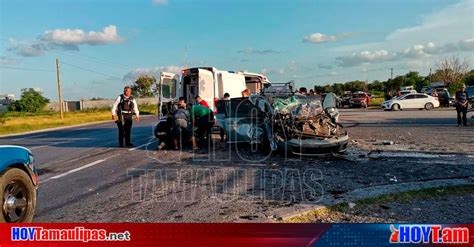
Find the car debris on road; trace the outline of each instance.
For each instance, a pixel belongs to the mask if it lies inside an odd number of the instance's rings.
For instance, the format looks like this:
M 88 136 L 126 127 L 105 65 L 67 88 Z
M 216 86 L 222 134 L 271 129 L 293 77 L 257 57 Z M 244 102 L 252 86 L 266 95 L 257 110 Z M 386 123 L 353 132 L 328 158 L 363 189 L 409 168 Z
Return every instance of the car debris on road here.
M 293 91 L 294 85 L 290 82 L 283 84 L 275 84 L 263 90 L 260 94 L 252 95 L 248 98 L 235 98 L 218 105 L 217 119 L 218 125 L 226 131 L 228 136 L 228 142 L 234 143 L 243 142 L 259 145 L 263 148 L 271 149 L 272 151 L 281 150 L 286 153 L 298 155 L 311 155 L 334 152 L 343 152 L 347 149 L 348 135 L 342 125 L 337 121 L 339 113 L 336 107 L 335 94 L 328 94 L 322 104 L 320 98 L 303 95 Z

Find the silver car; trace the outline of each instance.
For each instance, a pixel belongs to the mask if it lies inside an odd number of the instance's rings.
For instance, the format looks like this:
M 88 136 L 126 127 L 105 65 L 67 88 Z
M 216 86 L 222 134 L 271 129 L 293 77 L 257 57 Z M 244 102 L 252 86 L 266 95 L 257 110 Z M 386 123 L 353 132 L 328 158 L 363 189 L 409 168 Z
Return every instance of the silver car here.
M 273 84 L 260 94 L 242 98 L 236 98 L 218 102 L 217 107 L 218 111 L 216 116 L 218 125 L 226 131 L 228 142 L 233 143 L 243 142 L 257 145 L 274 151 L 279 150 L 289 154 L 302 155 L 315 155 L 334 152 L 343 152 L 347 149 L 348 135 L 342 125 L 338 123 L 338 111 L 336 107 L 336 96 L 330 93 L 326 95 L 323 104 L 320 98 L 302 95 L 294 92 L 292 82 L 283 84 Z

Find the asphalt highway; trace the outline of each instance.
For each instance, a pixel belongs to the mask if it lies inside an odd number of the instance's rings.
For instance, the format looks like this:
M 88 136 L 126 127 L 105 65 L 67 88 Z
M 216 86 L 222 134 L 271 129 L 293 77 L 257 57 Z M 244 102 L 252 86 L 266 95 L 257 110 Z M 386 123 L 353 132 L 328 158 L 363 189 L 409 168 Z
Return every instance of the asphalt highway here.
M 246 179 L 255 179 L 255 172 L 262 168 L 281 169 L 293 168 L 300 169 L 317 166 L 325 177 L 323 186 L 325 191 L 343 188 L 348 191 L 358 186 L 381 185 L 392 182 L 388 179 L 379 179 L 378 175 L 383 176 L 404 158 L 393 158 L 383 161 L 353 161 L 334 159 L 289 160 L 284 162 L 279 158 L 270 157 L 264 160 L 247 161 L 235 156 L 235 152 L 230 153 L 229 159 L 219 159 L 215 157 L 226 157 L 227 151 L 220 152 L 221 145 L 217 156 L 204 156 L 204 159 L 195 159 L 189 151 L 156 151 L 156 141 L 152 135 L 152 127 L 157 118 L 149 115 L 134 123 L 132 141 L 136 146 L 132 148 L 117 148 L 116 125 L 113 121 L 83 126 L 0 138 L 0 145 L 18 145 L 27 147 L 34 153 L 40 176 L 40 182 L 35 220 L 40 222 L 79 221 L 95 222 L 112 221 L 116 222 L 135 221 L 141 222 L 166 221 L 196 221 L 201 222 L 230 221 L 234 222 L 265 221 L 272 220 L 281 208 L 297 210 L 299 206 L 284 200 L 280 201 L 265 197 L 264 200 L 251 200 L 246 197 L 236 197 L 231 193 L 226 193 L 226 198 L 215 198 L 219 191 L 199 190 L 190 199 L 173 201 L 177 195 L 186 193 L 189 188 L 176 186 L 176 181 L 157 180 L 158 173 L 153 173 L 153 179 L 149 179 L 148 169 L 160 170 L 167 169 L 173 170 L 218 169 L 250 169 L 252 174 L 242 174 L 231 180 L 227 180 L 235 185 L 236 191 L 242 192 Z M 419 111 L 385 112 L 377 110 L 350 110 L 341 110 L 341 121 L 350 129 L 382 125 L 409 128 L 413 126 L 437 126 L 441 128 L 451 128 L 455 116 L 452 111 Z M 462 178 L 474 176 L 472 165 L 472 154 L 442 157 L 447 163 L 441 163 L 436 169 L 442 169 L 447 165 L 452 171 L 443 178 Z M 370 183 L 362 180 L 371 174 L 362 174 L 358 177 L 332 179 L 330 175 L 344 173 L 343 169 L 353 170 L 355 165 L 372 170 L 373 179 Z M 405 177 L 398 167 L 390 176 L 398 176 L 398 180 L 406 182 L 417 181 L 421 178 L 429 180 L 439 178 L 439 171 L 433 170 L 421 172 L 419 177 Z M 214 174 L 206 181 L 206 186 L 220 180 L 223 176 Z M 470 135 L 466 141 L 472 140 L 472 126 L 465 129 Z M 459 163 L 459 167 L 453 168 L 449 162 Z M 419 161 L 423 158 L 411 158 L 410 162 Z M 242 150 L 247 147 L 239 147 L 235 150 Z M 197 179 L 185 182 L 192 184 Z M 372 169 L 375 164 L 378 168 Z

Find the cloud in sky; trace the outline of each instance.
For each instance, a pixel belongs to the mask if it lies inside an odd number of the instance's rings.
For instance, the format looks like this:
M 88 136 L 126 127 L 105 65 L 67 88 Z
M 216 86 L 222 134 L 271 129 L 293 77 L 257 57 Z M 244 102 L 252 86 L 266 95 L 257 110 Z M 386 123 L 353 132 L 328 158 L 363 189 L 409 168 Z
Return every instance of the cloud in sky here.
M 389 34 L 386 38 L 389 41 L 414 41 L 418 43 L 422 42 L 425 40 L 431 40 L 439 43 L 447 37 L 453 40 L 466 39 L 465 35 L 468 34 L 472 35 L 473 33 L 474 24 L 472 20 L 472 16 L 474 7 L 474 1 L 470 0 L 464 0 L 454 4 L 453 4 L 439 10 L 423 16 L 420 23 L 414 26 L 397 29 Z
M 239 50 L 238 53 L 239 53 L 247 55 L 264 55 L 275 54 L 279 54 L 283 52 L 281 51 L 280 51 L 272 49 L 263 49 L 245 48 L 247 49 Z
M 318 68 L 323 69 L 325 69 L 329 70 L 333 68 L 333 66 L 325 64 L 318 64 Z
M 41 36 L 40 40 L 45 42 L 60 45 L 81 45 L 85 44 L 90 45 L 100 45 L 112 43 L 117 43 L 122 41 L 122 38 L 118 35 L 117 31 L 117 27 L 113 25 L 110 25 L 103 28 L 102 32 L 89 31 L 91 32 L 86 32 L 80 29 L 58 29 L 51 31 L 47 31 Z
M 152 0 L 153 7 L 154 6 L 163 6 L 168 4 L 168 0 Z
M 85 32 L 83 29 L 58 29 L 46 31 L 35 40 L 33 41 L 18 41 L 14 39 L 10 39 L 10 44 L 8 50 L 12 51 L 21 56 L 31 57 L 44 55 L 46 51 L 55 49 L 74 50 L 78 51 L 80 45 L 103 45 L 122 42 L 123 38 L 118 35 L 117 27 L 113 25 L 110 25 L 103 28 L 103 30 L 98 32 L 94 31 Z
M 141 76 L 148 75 L 154 76 L 158 79 L 161 72 L 163 72 L 180 73 L 181 69 L 181 67 L 175 65 L 172 65 L 168 66 L 158 66 L 151 68 L 138 68 L 131 71 L 124 75 L 123 80 L 127 82 L 132 82 L 136 80 Z
M 355 35 L 357 34 L 355 33 L 341 33 L 333 35 L 330 35 L 316 32 L 303 38 L 303 42 L 317 44 L 331 42 L 340 41 L 338 40 L 346 39 Z
M 7 56 L 0 56 L 0 65 L 11 65 L 16 63 L 16 60 L 11 57 Z
M 329 42 L 338 40 L 336 39 L 338 38 L 334 35 L 328 35 L 320 33 L 314 33 L 310 35 L 303 38 L 303 42 L 316 43 L 314 44 Z
M 432 56 L 455 52 L 470 52 L 474 51 L 474 39 L 468 39 L 455 42 L 447 43 L 437 47 L 432 41 L 424 45 L 414 45 L 414 46 L 401 51 L 391 53 L 384 49 L 372 51 L 363 51 L 346 56 L 339 56 L 335 58 L 341 67 L 351 67 L 369 63 L 373 63 L 390 61 L 394 61 L 406 59 L 418 59 L 427 58 Z

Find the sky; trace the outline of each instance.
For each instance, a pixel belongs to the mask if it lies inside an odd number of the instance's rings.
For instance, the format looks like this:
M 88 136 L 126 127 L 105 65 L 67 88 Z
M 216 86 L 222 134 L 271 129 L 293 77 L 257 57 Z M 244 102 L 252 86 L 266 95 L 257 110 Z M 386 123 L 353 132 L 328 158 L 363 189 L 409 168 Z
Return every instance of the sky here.
M 158 75 L 161 71 L 178 72 L 184 67 L 212 66 L 222 70 L 243 70 L 266 74 L 272 82 L 286 82 L 293 79 L 297 86 L 309 87 L 353 80 L 385 80 L 390 77 L 390 68 L 394 69 L 394 75 L 401 75 L 413 70 L 426 76 L 439 59 L 456 55 L 474 65 L 474 0 L 339 0 L 335 1 L 295 0 L 80 0 L 73 1 L 58 0 L 0 0 L 0 93 L 12 93 L 19 97 L 22 88 L 34 88 L 43 92 L 46 97 L 57 101 L 57 87 L 55 58 L 59 59 L 64 98 L 68 101 L 96 97 L 111 98 L 120 93 L 124 85 L 131 84 L 140 74 Z

